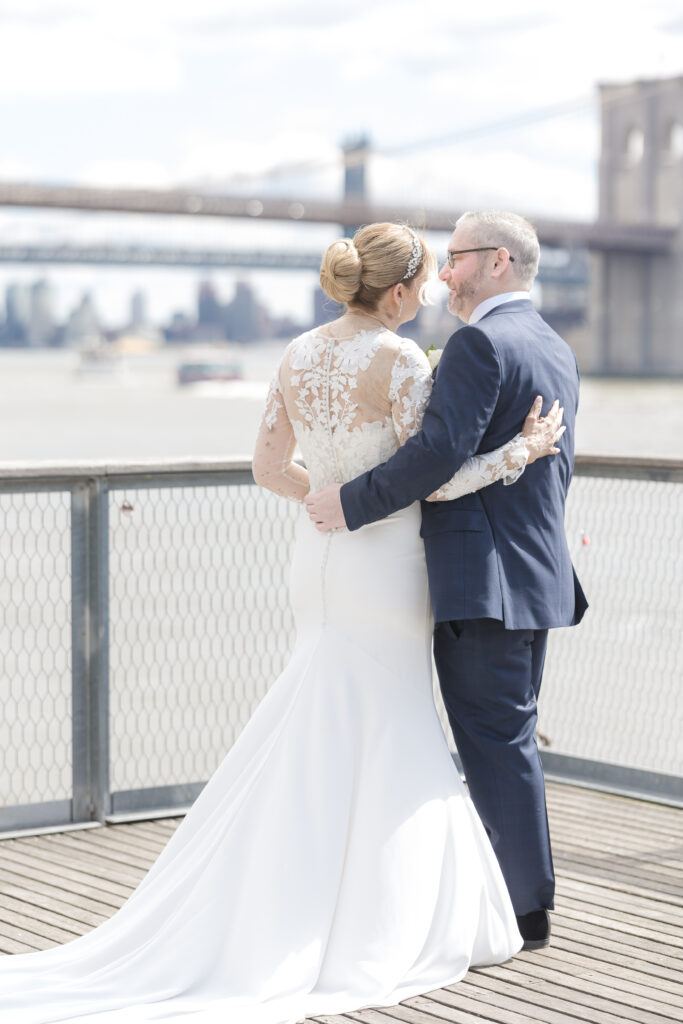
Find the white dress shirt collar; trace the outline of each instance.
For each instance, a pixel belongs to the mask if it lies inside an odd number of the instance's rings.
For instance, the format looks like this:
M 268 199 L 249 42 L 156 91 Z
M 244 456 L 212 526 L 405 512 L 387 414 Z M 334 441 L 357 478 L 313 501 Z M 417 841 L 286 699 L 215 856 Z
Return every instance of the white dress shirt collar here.
M 486 299 L 477 305 L 469 317 L 468 324 L 472 325 L 478 322 L 487 313 L 501 304 L 521 299 L 530 300 L 530 292 L 520 290 L 497 294 Z

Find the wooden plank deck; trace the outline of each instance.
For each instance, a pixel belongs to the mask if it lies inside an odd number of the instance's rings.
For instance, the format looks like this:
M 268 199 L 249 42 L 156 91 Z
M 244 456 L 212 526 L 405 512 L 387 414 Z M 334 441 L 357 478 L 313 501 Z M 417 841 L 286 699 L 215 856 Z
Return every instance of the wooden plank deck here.
M 551 947 L 540 952 L 519 954 L 503 966 L 471 971 L 460 984 L 411 999 L 391 1009 L 358 1011 L 341 1017 L 318 1018 L 322 1024 L 397 1024 L 582 1024 L 663 1024 L 683 1021 L 683 814 L 682 810 L 558 784 L 548 784 L 548 800 L 558 883 Z M 51 834 L 12 838 L 0 841 L 0 951 L 7 954 L 46 948 L 75 938 L 109 917 L 124 901 L 154 861 L 181 819 L 173 818 Z

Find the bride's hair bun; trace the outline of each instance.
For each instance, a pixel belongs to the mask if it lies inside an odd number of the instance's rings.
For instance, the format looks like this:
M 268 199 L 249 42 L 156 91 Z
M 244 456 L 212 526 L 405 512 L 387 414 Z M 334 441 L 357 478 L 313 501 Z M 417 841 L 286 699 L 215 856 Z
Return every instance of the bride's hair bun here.
M 360 228 L 351 240 L 347 238 L 337 240 L 328 247 L 323 257 L 320 273 L 321 286 L 328 296 L 338 302 L 374 310 L 387 289 L 400 282 L 405 282 L 410 288 L 416 280 L 420 282 L 420 301 L 423 301 L 423 291 L 427 278 L 436 273 L 436 259 L 424 240 L 412 229 L 404 225 L 388 222 L 380 222 Z
M 323 289 L 330 298 L 341 303 L 349 303 L 355 298 L 360 288 L 362 275 L 362 261 L 354 242 L 349 239 L 339 239 L 328 246 L 323 257 L 320 273 L 320 282 Z

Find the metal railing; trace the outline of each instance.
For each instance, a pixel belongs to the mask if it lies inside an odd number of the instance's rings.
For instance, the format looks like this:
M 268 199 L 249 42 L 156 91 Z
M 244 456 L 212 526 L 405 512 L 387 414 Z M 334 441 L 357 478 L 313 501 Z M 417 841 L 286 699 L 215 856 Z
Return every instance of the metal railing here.
M 298 508 L 253 485 L 249 460 L 211 460 L 0 467 L 0 652 L 0 832 L 165 812 L 189 805 L 218 764 L 285 663 L 294 635 L 287 593 L 288 566 Z M 680 613 L 683 579 L 683 461 L 579 457 L 568 505 L 567 528 L 575 563 L 592 605 L 583 624 L 575 629 L 553 631 L 539 710 L 545 768 L 552 776 L 683 803 L 683 627 Z
M 540 731 L 551 743 L 541 754 L 549 775 L 683 804 L 683 492 L 683 460 L 578 456 L 567 507 L 566 528 L 575 567 L 591 604 L 583 623 L 575 629 L 552 630 L 539 706 Z

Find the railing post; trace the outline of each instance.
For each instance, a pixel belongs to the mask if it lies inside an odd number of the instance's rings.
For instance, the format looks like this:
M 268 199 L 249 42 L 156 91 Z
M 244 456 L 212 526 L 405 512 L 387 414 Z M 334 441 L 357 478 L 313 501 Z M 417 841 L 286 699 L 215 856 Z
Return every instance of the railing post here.
M 74 486 L 71 493 L 72 584 L 72 742 L 73 778 L 72 817 L 74 821 L 104 820 L 110 809 L 109 774 L 109 586 L 108 489 L 102 479 L 92 479 Z

